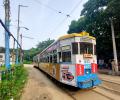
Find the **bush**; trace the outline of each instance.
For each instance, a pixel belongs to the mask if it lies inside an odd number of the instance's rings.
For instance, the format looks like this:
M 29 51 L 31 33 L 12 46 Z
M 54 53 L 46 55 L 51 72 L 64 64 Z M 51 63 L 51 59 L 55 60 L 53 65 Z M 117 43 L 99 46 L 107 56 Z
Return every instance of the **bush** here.
M 24 60 L 23 63 L 26 64 L 32 64 L 32 61 Z
M 9 100 L 13 98 L 15 100 L 19 100 L 22 93 L 22 90 L 27 80 L 27 76 L 28 76 L 27 70 L 22 66 L 24 65 L 18 65 L 12 68 L 10 69 L 12 70 L 6 70 L 2 71 L 2 79 L 0 85 L 0 100 Z

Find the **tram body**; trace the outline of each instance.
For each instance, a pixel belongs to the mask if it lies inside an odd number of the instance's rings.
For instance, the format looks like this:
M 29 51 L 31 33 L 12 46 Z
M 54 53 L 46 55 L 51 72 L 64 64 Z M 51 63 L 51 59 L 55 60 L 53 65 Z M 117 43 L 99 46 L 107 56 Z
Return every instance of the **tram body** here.
M 88 88 L 99 85 L 101 82 L 97 74 L 97 66 L 96 47 L 96 39 L 93 37 L 89 35 L 90 34 L 86 32 L 82 32 L 78 34 L 78 33 L 69 34 L 61 37 L 59 39 L 49 46 L 44 50 L 33 58 L 33 59 L 35 66 L 39 68 L 60 82 L 62 82 L 62 83 L 76 87 L 83 88 Z

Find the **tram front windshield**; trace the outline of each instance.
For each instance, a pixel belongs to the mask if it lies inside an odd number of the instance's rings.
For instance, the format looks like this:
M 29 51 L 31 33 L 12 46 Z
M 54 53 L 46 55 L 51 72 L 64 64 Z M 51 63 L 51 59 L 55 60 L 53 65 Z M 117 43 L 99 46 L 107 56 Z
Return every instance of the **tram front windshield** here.
M 93 44 L 91 43 L 84 42 L 80 42 L 80 54 L 93 54 Z
M 72 53 L 75 54 L 79 54 L 77 53 L 84 54 L 93 54 L 93 44 L 92 43 L 84 42 L 80 42 L 79 45 L 77 44 L 79 43 L 72 43 Z M 96 45 L 94 45 L 94 54 L 96 54 Z M 78 50 L 78 46 L 79 46 L 80 46 L 79 48 L 81 49 Z

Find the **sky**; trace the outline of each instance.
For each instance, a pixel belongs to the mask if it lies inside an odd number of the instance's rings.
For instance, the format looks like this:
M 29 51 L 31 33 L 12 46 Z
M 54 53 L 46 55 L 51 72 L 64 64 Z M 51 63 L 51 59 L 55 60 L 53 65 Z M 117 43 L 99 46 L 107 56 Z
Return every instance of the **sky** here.
M 29 37 L 31 38 L 27 38 L 23 37 L 22 48 L 26 50 L 36 46 L 40 41 L 43 41 L 49 39 L 57 39 L 61 36 L 67 34 L 68 28 L 69 30 L 69 25 L 70 25 L 72 20 L 78 20 L 79 17 L 80 19 L 80 13 L 83 8 L 83 5 L 89 0 L 10 0 L 10 31 L 16 38 L 17 36 L 17 29 L 18 11 L 18 5 L 22 5 L 27 6 L 29 7 L 20 7 L 20 34 L 24 35 L 23 36 Z M 4 46 L 4 31 L 1 25 L 0 26 L 0 47 L 3 46 Z M 5 0 L 0 0 L 0 17 L 4 22 L 4 10 L 3 1 Z M 10 39 L 10 46 L 12 49 L 13 45 L 13 41 L 11 37 Z M 29 29 L 30 30 L 26 30 L 25 28 L 22 27 L 25 27 Z M 67 17 L 67 15 L 70 15 L 70 17 Z

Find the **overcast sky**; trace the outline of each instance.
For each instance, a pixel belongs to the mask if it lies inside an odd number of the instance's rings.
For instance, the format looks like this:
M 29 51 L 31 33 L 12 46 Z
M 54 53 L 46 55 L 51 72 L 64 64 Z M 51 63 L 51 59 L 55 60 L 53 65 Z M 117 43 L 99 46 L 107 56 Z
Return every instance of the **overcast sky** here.
M 62 35 L 66 34 L 68 30 L 70 24 L 72 20 L 76 20 L 80 17 L 80 13 L 83 7 L 83 4 L 89 0 L 10 0 L 10 8 L 11 6 L 10 13 L 11 11 L 10 20 L 11 18 L 10 26 L 10 30 L 12 34 L 16 37 L 17 31 L 17 23 L 18 7 L 19 3 L 20 5 L 29 6 L 27 7 L 21 7 L 20 16 L 20 27 L 26 27 L 30 30 L 25 30 L 24 28 L 20 28 L 20 33 L 22 33 L 24 37 L 25 36 L 33 38 L 34 39 L 23 38 L 23 49 L 29 49 L 36 46 L 38 43 L 39 42 L 45 40 L 49 38 L 54 39 L 56 39 Z M 3 29 L 0 24 L 0 46 L 4 46 L 4 33 Z M 5 0 L 0 0 L 0 17 L 4 22 L 4 12 L 3 1 Z M 12 47 L 12 39 L 10 39 L 10 47 Z M 70 15 L 70 17 L 65 16 L 67 15 Z

